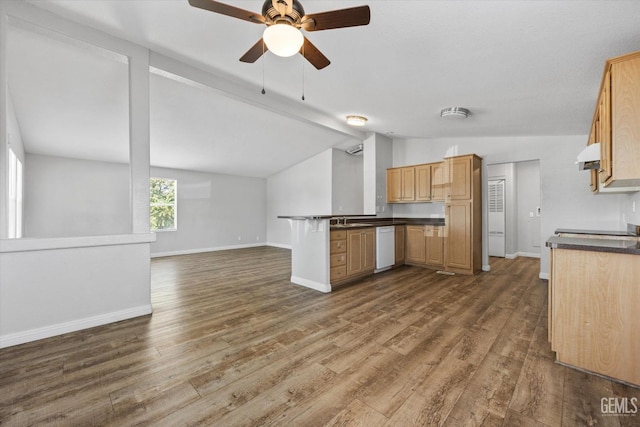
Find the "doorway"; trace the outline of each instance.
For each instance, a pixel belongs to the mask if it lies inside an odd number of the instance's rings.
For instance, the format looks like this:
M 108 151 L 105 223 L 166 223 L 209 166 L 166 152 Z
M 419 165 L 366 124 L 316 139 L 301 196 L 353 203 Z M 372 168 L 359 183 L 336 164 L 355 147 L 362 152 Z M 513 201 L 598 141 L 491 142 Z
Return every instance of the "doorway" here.
M 505 192 L 505 179 L 488 180 L 488 221 L 489 251 L 489 256 L 505 257 L 505 230 L 506 226 L 505 205 L 504 190 Z

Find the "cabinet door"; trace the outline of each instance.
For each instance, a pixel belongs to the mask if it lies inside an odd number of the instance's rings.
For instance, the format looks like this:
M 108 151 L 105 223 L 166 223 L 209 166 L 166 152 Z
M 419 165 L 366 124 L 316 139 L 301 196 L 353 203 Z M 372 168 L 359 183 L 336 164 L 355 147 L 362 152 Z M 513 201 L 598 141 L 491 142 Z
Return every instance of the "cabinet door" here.
M 472 237 L 471 222 L 471 202 L 449 202 L 446 207 L 446 241 L 445 245 L 446 249 L 446 254 L 445 261 L 447 267 L 469 270 L 472 268 L 472 260 L 471 241 Z
M 445 191 L 447 179 L 446 179 L 444 162 L 439 162 L 431 165 L 431 201 L 444 201 L 445 197 Z
M 401 225 L 397 225 L 395 228 L 395 265 L 399 265 L 404 264 L 405 256 L 405 226 Z
M 431 201 L 431 165 L 419 165 L 415 167 L 415 179 L 416 181 L 415 198 L 416 201 Z
M 600 182 L 605 184 L 612 176 L 612 149 L 611 126 L 611 75 L 609 70 L 605 74 L 602 92 L 600 95 L 598 107 L 598 119 L 597 121 L 599 142 L 601 143 L 600 152 L 601 152 L 600 171 Z
M 401 201 L 402 191 L 402 169 L 387 169 L 387 202 L 390 203 L 397 202 Z
M 368 228 L 361 232 L 362 258 L 362 268 L 363 272 L 374 272 L 376 264 L 375 239 L 375 228 Z
M 449 173 L 449 190 L 447 200 L 471 200 L 472 193 L 471 190 L 472 162 L 472 157 L 456 157 L 454 158 L 448 159 Z
M 435 266 L 444 266 L 444 239 L 440 232 L 442 227 L 436 226 L 426 226 L 426 263 Z
M 350 230 L 347 234 L 347 276 L 355 275 L 364 272 L 362 242 L 362 236 L 360 230 Z
M 405 258 L 407 262 L 420 263 L 426 263 L 426 254 L 425 235 L 424 226 L 406 226 L 406 247 Z
M 415 167 L 407 167 L 401 169 L 402 176 L 401 195 L 401 201 L 415 201 Z

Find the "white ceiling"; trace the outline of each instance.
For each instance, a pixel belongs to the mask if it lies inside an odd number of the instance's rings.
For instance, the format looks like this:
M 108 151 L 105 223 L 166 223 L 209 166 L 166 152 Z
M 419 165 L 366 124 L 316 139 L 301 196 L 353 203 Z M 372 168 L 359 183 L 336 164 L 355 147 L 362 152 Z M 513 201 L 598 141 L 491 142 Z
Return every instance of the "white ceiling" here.
M 371 25 L 305 34 L 333 63 L 319 72 L 299 56 L 281 59 L 269 53 L 253 65 L 237 61 L 261 36 L 263 26 L 194 8 L 185 0 L 31 0 L 34 5 L 150 48 L 154 51 L 223 76 L 258 94 L 263 81 L 267 92 L 258 104 L 217 90 L 151 74 L 152 165 L 261 177 L 268 176 L 332 146 L 346 147 L 358 141 L 335 126 L 326 127 L 309 123 L 309 111 L 316 111 L 339 124 L 348 113 L 368 116 L 367 132 L 391 133 L 394 138 L 416 138 L 586 134 L 589 128 L 605 59 L 640 49 L 640 1 L 450 1 L 310 1 L 302 1 L 307 14 L 367 4 L 371 7 Z M 80 129 L 70 147 L 99 134 L 94 153 L 109 140 L 122 141 L 122 108 L 115 108 L 126 94 L 119 85 L 123 63 L 83 51 L 76 55 L 48 42 L 30 40 L 25 31 L 16 31 L 17 46 L 13 56 L 26 59 L 10 62 L 10 87 L 27 148 L 35 151 L 66 138 L 72 117 L 88 126 Z M 94 85 L 94 110 L 105 120 L 100 124 L 84 115 L 88 109 L 84 91 L 73 91 L 70 83 Z M 467 107 L 473 112 L 465 121 L 440 120 L 439 109 L 451 106 Z M 261 12 L 262 0 L 227 1 L 241 8 Z M 282 99 L 291 105 L 290 111 L 300 110 L 300 118 L 274 112 Z M 45 68 L 29 61 L 43 60 L 43 50 L 51 57 Z M 88 71 L 69 77 L 69 67 Z M 59 101 L 51 103 L 42 102 L 49 94 Z M 28 86 L 38 80 L 38 93 Z M 300 100 L 304 86 L 305 101 Z

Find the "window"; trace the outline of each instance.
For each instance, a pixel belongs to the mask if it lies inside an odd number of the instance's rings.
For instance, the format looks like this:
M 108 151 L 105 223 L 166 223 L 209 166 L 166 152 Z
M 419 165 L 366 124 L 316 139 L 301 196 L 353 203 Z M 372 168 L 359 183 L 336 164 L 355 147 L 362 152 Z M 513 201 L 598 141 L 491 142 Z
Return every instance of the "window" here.
M 23 199 L 22 195 L 23 189 L 23 175 L 22 164 L 20 160 L 10 148 L 9 151 L 9 175 L 8 179 L 9 183 L 9 196 L 8 219 L 8 238 L 22 238 L 22 219 Z
M 152 231 L 164 231 L 177 229 L 177 199 L 176 195 L 177 189 L 177 180 L 161 178 L 150 178 L 150 227 Z

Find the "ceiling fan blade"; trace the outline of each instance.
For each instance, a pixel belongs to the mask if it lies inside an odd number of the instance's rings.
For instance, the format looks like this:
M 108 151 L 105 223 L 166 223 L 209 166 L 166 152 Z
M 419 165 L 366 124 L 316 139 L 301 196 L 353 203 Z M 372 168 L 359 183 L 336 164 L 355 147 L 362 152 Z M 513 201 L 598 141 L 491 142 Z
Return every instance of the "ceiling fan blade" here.
M 190 5 L 194 7 L 214 12 L 236 18 L 255 23 L 265 23 L 265 19 L 261 14 L 241 9 L 227 4 L 212 0 L 188 0 Z
M 330 64 L 330 60 L 323 55 L 305 36 L 303 45 L 300 50 L 300 52 L 315 68 L 319 70 L 324 68 Z
M 241 62 L 253 63 L 262 56 L 264 52 L 268 50 L 266 46 L 263 42 L 262 38 L 252 46 L 240 59 Z
M 365 25 L 369 24 L 370 20 L 370 10 L 369 6 L 361 6 L 357 7 L 306 15 L 302 19 L 302 28 L 307 31 L 315 31 L 331 29 Z

